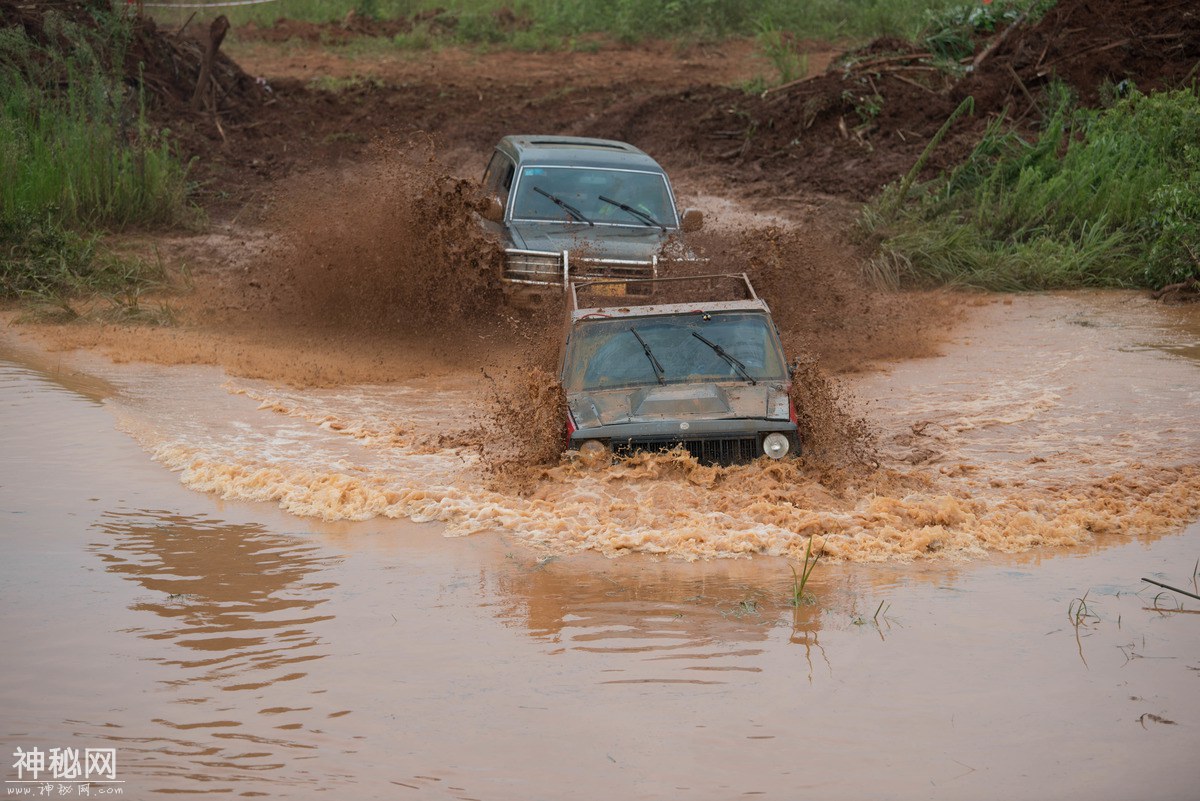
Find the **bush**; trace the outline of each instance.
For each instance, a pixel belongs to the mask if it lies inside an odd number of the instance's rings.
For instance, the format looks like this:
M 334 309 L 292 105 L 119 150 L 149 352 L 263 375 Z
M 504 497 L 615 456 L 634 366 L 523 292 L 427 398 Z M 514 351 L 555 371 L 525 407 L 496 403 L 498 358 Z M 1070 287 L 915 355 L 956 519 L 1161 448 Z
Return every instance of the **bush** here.
M 888 211 L 897 206 L 896 189 L 891 189 L 863 215 L 866 227 L 882 237 L 877 271 L 912 280 L 962 283 L 993 289 L 1033 289 L 1087 285 L 1155 287 L 1177 282 L 1200 271 L 1196 250 L 1200 237 L 1200 100 L 1192 90 L 1143 94 L 1129 86 L 1125 94 L 1106 109 L 1074 109 L 1064 89 L 1055 90 L 1055 107 L 1039 137 L 1030 143 L 994 124 L 967 160 L 951 173 L 919 188 L 916 199 L 901 206 L 898 216 Z
M 290 18 L 324 23 L 342 20 L 350 9 L 384 18 L 407 16 L 438 10 L 465 23 L 462 32 L 452 31 L 446 35 L 466 42 L 540 44 L 546 47 L 561 47 L 562 41 L 588 34 L 603 34 L 626 42 L 653 38 L 689 39 L 754 35 L 761 21 L 801 38 L 868 39 L 883 35 L 914 37 L 927 25 L 926 11 L 940 11 L 963 4 L 963 0 L 723 0 L 471 0 L 291 0 L 281 8 L 273 3 L 223 9 L 235 26 L 251 20 L 261 25 L 271 25 L 283 11 Z M 500 30 L 494 23 L 494 13 L 507 10 L 530 23 L 529 30 Z M 191 11 L 154 9 L 154 14 L 178 26 Z
M 102 10 L 95 12 L 95 28 L 69 22 L 51 10 L 44 17 L 45 46 L 30 38 L 22 28 L 0 29 L 0 251 L 4 260 L 0 294 L 40 290 L 36 269 L 59 270 L 64 259 L 85 263 L 76 278 L 92 275 L 86 263 L 95 263 L 95 240 L 71 231 L 178 223 L 187 213 L 186 170 L 171 153 L 166 138 L 149 125 L 141 97 L 126 86 L 123 72 L 132 26 L 120 16 Z M 74 279 L 61 281 L 47 273 L 47 285 L 81 287 Z
M 1027 11 L 1030 22 L 1038 19 L 1054 4 L 1055 0 L 1037 0 L 1031 4 L 1028 0 L 997 0 L 989 4 L 961 4 L 927 10 L 925 14 L 925 23 L 919 39 L 935 56 L 955 61 L 970 56 L 974 51 L 977 37 L 982 34 L 990 34 L 1009 25 Z

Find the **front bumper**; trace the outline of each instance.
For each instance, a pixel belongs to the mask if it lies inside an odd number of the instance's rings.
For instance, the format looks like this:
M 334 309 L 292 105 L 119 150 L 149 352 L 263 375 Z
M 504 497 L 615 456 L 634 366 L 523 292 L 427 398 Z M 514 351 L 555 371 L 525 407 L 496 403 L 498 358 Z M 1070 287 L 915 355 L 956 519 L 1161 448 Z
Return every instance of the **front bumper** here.
M 586 441 L 597 440 L 605 445 L 617 456 L 639 451 L 656 452 L 682 447 L 702 464 L 730 465 L 750 462 L 764 455 L 762 440 L 770 433 L 777 432 L 786 435 L 790 442 L 789 457 L 799 455 L 801 447 L 796 424 L 789 421 L 758 419 L 732 419 L 726 420 L 690 421 L 669 420 L 593 427 L 571 432 L 568 449 L 577 449 Z

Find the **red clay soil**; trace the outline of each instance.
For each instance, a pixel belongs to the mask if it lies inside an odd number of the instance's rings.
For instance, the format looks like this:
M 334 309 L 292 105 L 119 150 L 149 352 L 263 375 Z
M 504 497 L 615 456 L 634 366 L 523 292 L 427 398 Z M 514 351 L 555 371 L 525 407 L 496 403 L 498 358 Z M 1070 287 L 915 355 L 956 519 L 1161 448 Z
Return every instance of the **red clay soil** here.
M 1144 92 L 1179 87 L 1197 77 L 1200 66 L 1200 3 L 1191 0 L 1066 0 L 1053 7 L 1037 24 L 1017 32 L 999 47 L 978 75 L 963 81 L 957 89 L 959 94 L 973 94 L 979 102 L 995 107 L 998 102 L 1019 100 L 1013 93 L 1016 83 L 1010 72 L 1015 72 L 1028 89 L 1036 89 L 1056 77 L 1070 85 L 1085 104 L 1096 104 L 1102 84 L 1131 80 Z
M 372 140 L 426 132 L 447 149 L 483 153 L 504 133 L 541 131 L 611 137 L 630 141 L 658 157 L 669 170 L 745 196 L 768 198 L 821 195 L 861 201 L 907 172 L 938 128 L 965 95 L 976 98 L 975 114 L 959 120 L 926 167 L 926 176 L 954 163 L 972 147 L 990 118 L 1002 114 L 1029 127 L 1039 115 L 1032 101 L 1055 76 L 1069 83 L 1085 102 L 1096 102 L 1102 83 L 1130 79 L 1144 90 L 1177 86 L 1195 74 L 1200 57 L 1200 4 L 1192 0 L 1063 0 L 1038 23 L 1015 30 L 975 71 L 956 81 L 934 68 L 914 44 L 880 39 L 810 79 L 762 95 L 705 83 L 702 65 L 665 80 L 650 58 L 665 59 L 661 49 L 627 48 L 581 73 L 563 56 L 561 74 L 530 76 L 522 66 L 523 53 L 479 53 L 479 67 L 450 79 L 432 69 L 399 83 L 362 79 L 334 92 L 296 79 L 256 80 L 223 55 L 218 63 L 216 108 L 193 113 L 188 107 L 197 75 L 206 25 L 194 22 L 185 32 L 163 31 L 150 20 L 140 20 L 126 73 L 135 81 L 139 61 L 155 121 L 169 128 L 185 156 L 196 158 L 192 170 L 210 205 L 224 199 L 238 205 L 268 182 L 305 165 L 321 166 L 360 158 Z M 379 25 L 411 26 L 412 20 L 379 23 L 353 18 L 322 27 L 287 21 L 271 29 L 239 29 L 238 38 L 302 33 L 329 42 L 331 36 L 387 34 Z M 0 0 L 3 25 L 20 24 L 34 33 L 48 4 L 86 18 L 83 2 L 30 3 Z M 497 25 L 521 25 L 516 18 L 497 20 Z M 646 58 L 641 71 L 625 67 Z
M 1018 28 L 967 77 L 955 81 L 932 69 L 913 44 L 881 39 L 810 79 L 763 96 L 717 85 L 672 85 L 616 73 L 609 83 L 594 75 L 582 83 L 567 70 L 559 83 L 535 83 L 523 77 L 519 54 L 508 54 L 479 71 L 478 79 L 446 84 L 434 76 L 402 86 L 364 84 L 333 95 L 286 82 L 275 86 L 278 105 L 262 112 L 245 136 L 241 154 L 252 154 L 250 168 L 268 173 L 291 167 L 287 146 L 319 151 L 318 159 L 344 158 L 360 139 L 386 131 L 398 133 L 433 132 L 447 147 L 485 150 L 501 135 L 515 131 L 547 131 L 627 139 L 659 157 L 669 169 L 750 196 L 830 195 L 856 201 L 867 199 L 910 169 L 929 140 L 964 96 L 975 96 L 975 115 L 961 119 L 927 165 L 926 177 L 957 162 L 975 143 L 990 118 L 1001 113 L 1027 126 L 1036 124 L 1038 113 L 1031 103 L 1056 76 L 1071 85 L 1085 103 L 1096 103 L 1102 84 L 1129 79 L 1145 90 L 1175 87 L 1195 73 L 1200 57 L 1200 3 L 1106 0 L 1063 0 L 1037 24 Z M 990 44 L 986 38 L 977 44 L 979 53 Z

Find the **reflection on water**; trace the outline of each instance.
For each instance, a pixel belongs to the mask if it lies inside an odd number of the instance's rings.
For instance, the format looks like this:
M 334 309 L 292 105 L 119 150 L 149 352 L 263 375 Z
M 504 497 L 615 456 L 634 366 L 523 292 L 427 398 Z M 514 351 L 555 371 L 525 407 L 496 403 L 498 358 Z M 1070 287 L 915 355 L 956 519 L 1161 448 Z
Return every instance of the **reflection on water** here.
M 834 669 L 821 644 L 819 634 L 831 616 L 847 622 L 847 610 L 895 587 L 888 578 L 852 575 L 836 565 L 817 571 L 797 598 L 796 579 L 782 560 L 765 560 L 751 567 L 741 563 L 682 565 L 634 559 L 628 564 L 590 557 L 567 560 L 547 559 L 523 562 L 510 554 L 503 568 L 492 571 L 490 584 L 499 599 L 498 618 L 546 643 L 551 654 L 585 654 L 603 665 L 596 675 L 597 684 L 676 684 L 721 685 L 763 670 L 763 655 L 774 643 L 786 642 L 803 650 L 807 680 L 813 681 L 814 667 L 821 665 L 830 676 Z
M 1200 362 L 1200 303 L 1191 303 L 1164 307 L 1163 312 L 1165 323 L 1151 329 L 1146 339 L 1148 345 L 1173 355 Z
M 278 717 L 291 709 L 298 691 L 280 686 L 304 680 L 312 663 L 328 657 L 328 644 L 315 629 L 333 616 L 319 613 L 336 584 L 316 575 L 333 560 L 299 538 L 273 533 L 258 525 L 232 524 L 211 518 L 150 511 L 104 514 L 93 530 L 104 536 L 90 546 L 111 573 L 136 583 L 145 591 L 131 609 L 142 614 L 122 632 L 155 642 L 153 661 L 167 669 L 159 681 L 169 689 L 169 704 L 150 720 L 149 735 L 115 735 L 127 760 L 137 764 L 157 781 L 198 780 L 219 791 L 212 781 L 235 782 L 283 767 L 297 751 L 317 748 L 300 722 L 276 726 L 279 732 L 265 737 L 246 713 Z
M 322 658 L 320 639 L 311 632 L 312 625 L 331 618 L 314 613 L 327 599 L 319 595 L 337 586 L 331 583 L 306 580 L 329 559 L 319 555 L 318 549 L 251 525 L 231 525 L 220 521 L 162 513 L 139 512 L 123 514 L 106 513 L 95 529 L 107 535 L 103 542 L 92 544 L 109 571 L 131 579 L 151 593 L 132 608 L 163 617 L 159 625 L 138 627 L 131 632 L 149 639 L 169 641 L 187 650 L 167 662 L 192 671 L 184 680 L 210 682 L 225 691 L 260 689 L 274 682 L 303 678 L 303 663 Z

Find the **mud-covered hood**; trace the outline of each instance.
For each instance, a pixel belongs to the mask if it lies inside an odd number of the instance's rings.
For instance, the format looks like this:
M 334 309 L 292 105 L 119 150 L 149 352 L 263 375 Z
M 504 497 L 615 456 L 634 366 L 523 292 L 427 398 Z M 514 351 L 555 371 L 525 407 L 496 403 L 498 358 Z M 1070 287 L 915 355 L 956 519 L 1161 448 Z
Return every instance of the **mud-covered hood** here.
M 577 426 L 581 429 L 607 425 L 668 420 L 753 418 L 787 420 L 789 416 L 788 396 L 782 385 L 762 383 L 756 385 L 740 384 L 685 383 L 573 393 L 567 398 Z
M 579 224 L 541 223 L 518 223 L 510 226 L 508 230 L 514 248 L 557 252 L 566 250 L 595 258 L 648 259 L 659 252 L 670 233 L 654 227 L 590 226 Z

